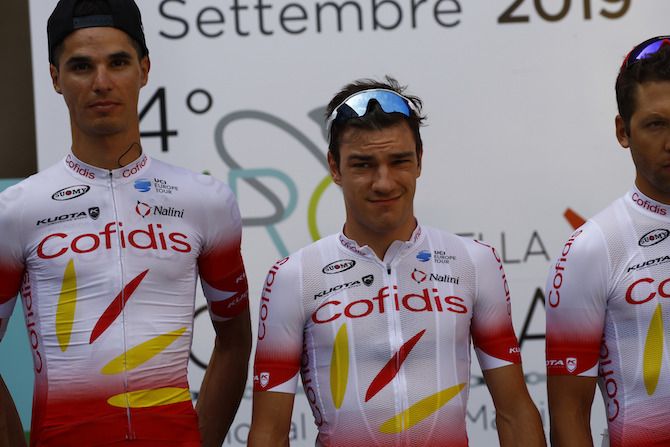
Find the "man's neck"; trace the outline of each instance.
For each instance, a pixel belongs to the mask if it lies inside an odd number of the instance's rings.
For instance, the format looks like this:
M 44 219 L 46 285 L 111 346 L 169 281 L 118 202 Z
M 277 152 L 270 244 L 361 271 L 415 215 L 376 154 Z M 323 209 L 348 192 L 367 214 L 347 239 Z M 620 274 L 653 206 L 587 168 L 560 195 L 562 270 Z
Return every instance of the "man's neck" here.
M 116 135 L 100 137 L 96 137 L 77 135 L 73 135 L 72 153 L 83 162 L 96 167 L 112 170 L 125 166 L 129 164 L 141 156 L 142 152 L 140 141 L 139 131 L 130 135 Z
M 392 233 L 380 233 L 359 231 L 356 227 L 345 223 L 343 231 L 346 237 L 354 241 L 360 246 L 366 246 L 370 247 L 380 260 L 383 260 L 388 249 L 396 240 L 401 241 L 409 241 L 417 225 L 416 221 L 413 221 L 412 226 Z

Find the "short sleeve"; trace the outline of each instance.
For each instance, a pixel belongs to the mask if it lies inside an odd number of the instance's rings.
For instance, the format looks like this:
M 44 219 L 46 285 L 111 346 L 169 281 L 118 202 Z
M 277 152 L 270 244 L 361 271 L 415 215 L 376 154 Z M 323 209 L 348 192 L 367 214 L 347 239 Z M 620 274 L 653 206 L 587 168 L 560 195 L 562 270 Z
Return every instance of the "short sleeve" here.
M 202 224 L 203 247 L 198 260 L 198 265 L 203 291 L 207 301 L 211 317 L 215 321 L 223 321 L 233 318 L 248 308 L 248 285 L 241 252 L 241 243 L 242 225 L 238 205 L 233 194 L 227 186 L 211 178 L 214 183 L 203 189 L 203 196 L 204 213 Z
M 521 363 L 520 351 L 517 339 L 513 328 L 511 314 L 511 298 L 508 284 L 501 260 L 493 247 L 477 242 L 471 251 L 476 273 L 476 292 L 471 327 L 472 338 L 481 368 L 485 370 Z
M 25 268 L 23 249 L 21 245 L 20 222 L 21 212 L 20 208 L 22 185 L 17 185 L 0 193 L 0 338 L 1 340 L 7 327 L 8 320 L 14 308 Z
M 590 221 L 572 234 L 562 248 L 557 259 L 550 269 L 546 285 L 546 358 L 548 375 L 574 375 L 596 377 L 606 312 L 609 262 L 605 241 L 597 225 Z
M 290 257 L 280 260 L 271 268 L 263 284 L 260 302 L 258 335 L 254 366 L 254 392 L 269 391 L 295 393 L 300 369 L 305 321 L 302 299 L 301 275 L 299 258 Z

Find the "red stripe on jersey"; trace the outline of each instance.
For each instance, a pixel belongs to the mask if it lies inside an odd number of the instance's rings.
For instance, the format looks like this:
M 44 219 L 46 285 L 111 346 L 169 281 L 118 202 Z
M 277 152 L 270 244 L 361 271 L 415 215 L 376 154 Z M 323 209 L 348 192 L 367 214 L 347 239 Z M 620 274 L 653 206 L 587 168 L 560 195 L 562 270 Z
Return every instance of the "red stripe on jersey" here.
M 401 347 L 398 352 L 394 354 L 384 367 L 379 372 L 370 385 L 366 393 L 365 401 L 367 402 L 390 382 L 397 374 L 408 355 L 425 332 L 425 329 L 418 333 L 405 343 Z
M 94 327 L 91 335 L 89 343 L 92 344 L 113 322 L 121 313 L 127 302 L 139 285 L 149 271 L 149 268 L 138 275 L 125 286 L 108 307 L 101 316 Z
M 220 317 L 227 318 L 231 318 L 238 315 L 247 308 L 249 304 L 248 291 L 244 291 L 242 294 L 238 293 L 233 297 L 222 301 L 210 302 L 210 308 L 213 313 Z
M 300 355 L 292 356 L 289 354 L 274 352 L 268 353 L 269 355 L 257 351 L 254 365 L 253 392 L 259 392 L 268 391 L 275 387 L 284 383 L 294 377 L 300 371 Z
M 578 375 L 592 368 L 599 363 L 600 350 L 602 341 L 600 337 L 588 339 L 588 337 L 576 338 L 560 338 L 553 335 L 548 335 L 546 342 L 547 348 L 546 353 L 547 375 Z
M 516 336 L 511 325 L 504 325 L 498 328 L 494 327 L 472 328 L 472 336 L 475 346 L 480 349 L 488 355 L 495 358 L 517 364 L 521 364 L 521 359 L 520 350 Z
M 198 266 L 201 277 L 209 286 L 221 291 L 235 293 L 234 297 L 221 301 L 210 302 L 210 308 L 213 313 L 220 317 L 229 318 L 238 315 L 248 307 L 248 284 L 241 254 L 239 244 L 228 244 L 212 250 L 198 259 Z

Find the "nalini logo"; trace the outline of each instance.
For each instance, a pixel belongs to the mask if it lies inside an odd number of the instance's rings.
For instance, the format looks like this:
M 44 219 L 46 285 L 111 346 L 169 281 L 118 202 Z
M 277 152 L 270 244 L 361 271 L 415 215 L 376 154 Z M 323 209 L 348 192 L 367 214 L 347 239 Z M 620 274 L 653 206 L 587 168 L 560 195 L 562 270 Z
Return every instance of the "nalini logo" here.
M 565 359 L 567 360 L 565 365 L 568 372 L 573 373 L 577 368 L 577 359 L 573 357 L 569 357 Z
M 94 220 L 97 220 L 100 214 L 100 210 L 99 207 L 92 207 L 88 209 L 88 213 L 90 217 Z
M 137 204 L 135 208 L 137 214 L 143 218 L 149 215 L 151 211 L 151 206 L 143 202 L 137 201 Z
M 421 262 L 428 262 L 431 258 L 432 256 L 430 251 L 426 250 L 422 250 L 416 255 L 416 259 L 420 261 Z
M 268 372 L 262 372 L 260 375 L 260 383 L 263 388 L 264 388 L 268 385 L 270 378 L 270 373 Z
M 141 192 L 147 192 L 151 190 L 151 184 L 152 186 L 151 180 L 147 179 L 137 179 L 139 180 L 135 180 L 134 185 L 135 189 Z
M 426 273 L 422 271 L 415 268 L 412 273 L 411 276 L 412 279 L 419 284 L 425 281 L 427 277 Z
M 339 260 L 331 263 L 322 268 L 322 272 L 325 274 L 335 274 L 349 270 L 355 266 L 356 262 L 353 260 L 344 259 L 346 260 Z
M 652 246 L 657 244 L 661 242 L 670 236 L 670 231 L 666 229 L 655 229 L 645 234 L 638 242 L 639 246 L 646 247 Z
M 51 196 L 52 200 L 61 201 L 70 200 L 81 196 L 85 194 L 90 190 L 90 186 L 86 185 L 74 185 L 60 190 L 56 192 Z
M 374 280 L 374 276 L 372 275 L 367 275 L 363 277 L 362 276 L 362 280 L 365 285 L 369 287 L 370 286 L 373 284 Z

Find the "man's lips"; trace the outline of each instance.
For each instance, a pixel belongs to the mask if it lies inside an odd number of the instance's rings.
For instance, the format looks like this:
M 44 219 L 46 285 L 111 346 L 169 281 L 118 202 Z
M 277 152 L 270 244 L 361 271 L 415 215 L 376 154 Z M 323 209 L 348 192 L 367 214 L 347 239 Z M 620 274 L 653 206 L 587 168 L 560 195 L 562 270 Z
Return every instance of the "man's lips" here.
M 385 198 L 381 198 L 369 199 L 369 202 L 380 205 L 390 204 L 400 199 L 399 195 L 398 197 Z
M 89 104 L 89 108 L 95 109 L 98 110 L 106 110 L 111 109 L 119 105 L 120 103 L 113 101 L 106 100 L 104 101 L 96 101 Z

